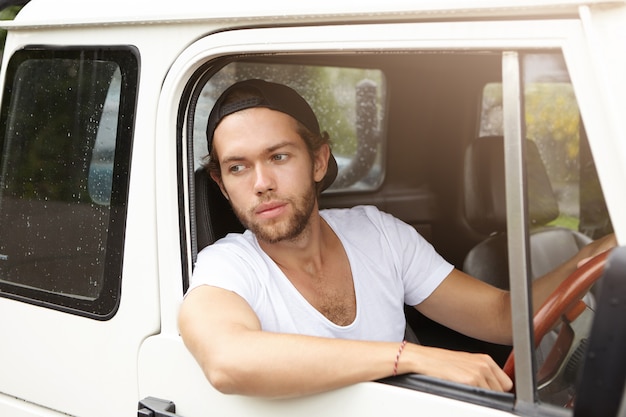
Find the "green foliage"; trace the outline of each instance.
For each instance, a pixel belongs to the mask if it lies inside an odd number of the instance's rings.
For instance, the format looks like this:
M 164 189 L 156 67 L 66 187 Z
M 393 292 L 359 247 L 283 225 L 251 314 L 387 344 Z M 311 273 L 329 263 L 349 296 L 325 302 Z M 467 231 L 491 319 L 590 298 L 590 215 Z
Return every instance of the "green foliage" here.
M 578 230 L 580 221 L 577 217 L 561 214 L 559 217 L 548 224 L 550 226 L 557 226 L 567 228 L 573 230 Z
M 19 11 L 21 10 L 22 6 L 11 6 L 0 11 L 0 20 L 13 20 Z M 0 58 L 4 51 L 4 47 L 6 39 L 7 31 L 5 30 L 0 30 Z
M 335 87 L 331 89 L 314 90 L 318 93 L 310 99 L 315 109 L 322 129 L 328 131 L 333 145 L 333 152 L 337 155 L 354 155 L 357 147 L 356 118 L 356 109 L 357 105 L 356 94 L 356 88 L 359 83 L 365 80 L 373 80 L 378 87 L 378 108 L 381 108 L 383 83 L 382 74 L 376 70 L 366 70 L 346 68 L 324 67 L 317 67 L 311 76 L 321 84 Z
M 22 6 L 11 6 L 0 11 L 0 20 L 13 20 L 19 11 L 21 10 Z
M 580 204 L 578 191 L 580 156 L 580 118 L 576 100 L 571 83 L 550 81 L 527 83 L 524 89 L 525 119 L 526 137 L 536 143 L 551 182 L 554 191 L 557 196 L 562 214 L 553 224 L 577 230 Z M 502 84 L 493 82 L 485 87 L 483 93 L 483 108 L 481 118 L 481 135 L 503 135 L 502 102 Z M 530 198 L 539 198 L 531 195 Z
M 557 183 L 574 181 L 578 180 L 579 134 L 579 128 L 580 124 L 578 108 L 571 83 L 534 83 L 526 86 L 525 97 L 526 110 L 525 114 L 527 138 L 535 141 L 539 148 L 551 179 Z
M 9 111 L 14 113 L 5 139 L 8 143 L 4 156 L 8 168 L 4 192 L 18 198 L 61 201 L 91 201 L 88 191 L 88 169 L 99 120 L 112 75 L 118 65 L 106 61 L 63 59 L 29 59 L 20 64 L 15 73 L 10 75 L 16 80 Z
M 226 71 L 229 85 L 235 79 L 260 78 L 289 85 L 297 90 L 307 101 L 313 109 L 318 119 L 322 131 L 327 131 L 330 136 L 334 155 L 354 155 L 357 147 L 356 128 L 356 87 L 358 83 L 366 79 L 374 81 L 378 86 L 378 108 L 382 108 L 382 99 L 384 84 L 382 73 L 378 70 L 316 66 L 290 65 L 271 65 L 235 63 Z

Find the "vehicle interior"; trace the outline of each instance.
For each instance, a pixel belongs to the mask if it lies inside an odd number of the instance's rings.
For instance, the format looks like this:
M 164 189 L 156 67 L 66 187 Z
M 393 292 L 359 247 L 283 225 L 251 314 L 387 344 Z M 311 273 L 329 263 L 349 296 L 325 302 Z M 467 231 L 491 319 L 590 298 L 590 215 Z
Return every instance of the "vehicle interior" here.
M 502 53 L 495 51 L 447 53 L 419 52 L 246 56 L 215 62 L 198 77 L 197 87 L 189 92 L 193 119 L 187 134 L 194 139 L 188 157 L 193 161 L 192 215 L 197 224 L 191 229 L 193 254 L 228 233 L 241 231 L 241 226 L 217 187 L 201 167 L 207 153 L 204 130 L 212 103 L 230 83 L 249 78 L 262 78 L 290 85 L 306 97 L 318 115 L 322 129 L 330 132 L 333 152 L 338 161 L 339 175 L 333 186 L 321 195 L 321 208 L 374 205 L 415 227 L 454 266 L 501 288 L 508 288 L 504 154 L 502 126 Z M 526 87 L 526 161 L 532 277 L 540 276 L 574 254 L 584 243 L 612 231 L 567 73 L 559 52 L 522 53 Z M 490 344 L 470 338 L 433 322 L 407 305 L 407 322 L 422 344 L 489 354 L 502 366 L 511 352 L 511 347 Z M 572 396 L 561 392 L 546 394 L 544 401 L 562 406 Z M 575 380 L 573 376 L 565 391 L 570 393 Z

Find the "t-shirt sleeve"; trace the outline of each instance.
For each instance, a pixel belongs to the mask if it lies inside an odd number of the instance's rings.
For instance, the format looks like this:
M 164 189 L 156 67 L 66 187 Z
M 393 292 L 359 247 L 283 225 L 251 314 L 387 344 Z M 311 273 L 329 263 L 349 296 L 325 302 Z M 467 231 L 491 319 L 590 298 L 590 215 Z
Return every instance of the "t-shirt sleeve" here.
M 405 303 L 412 306 L 417 305 L 429 297 L 432 293 L 450 273 L 454 267 L 435 251 L 433 246 L 411 226 L 396 218 L 381 211 L 381 222 L 383 232 L 391 249 L 391 254 L 396 257 L 394 261 L 395 267 L 403 282 L 405 298 Z
M 240 245 L 232 244 L 227 238 L 205 248 L 199 252 L 187 293 L 200 286 L 208 285 L 217 287 L 234 292 L 246 300 L 253 308 L 258 297 L 259 288 L 258 280 L 254 279 L 256 270 L 265 265 L 258 265 L 255 254 Z

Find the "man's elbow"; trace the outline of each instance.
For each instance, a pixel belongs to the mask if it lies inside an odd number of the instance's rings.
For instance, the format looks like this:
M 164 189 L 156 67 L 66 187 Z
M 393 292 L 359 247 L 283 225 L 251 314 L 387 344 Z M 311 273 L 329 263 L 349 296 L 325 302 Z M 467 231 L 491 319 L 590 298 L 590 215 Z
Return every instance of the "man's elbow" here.
M 231 376 L 228 372 L 222 369 L 212 369 L 204 372 L 210 383 L 215 389 L 224 394 L 238 394 L 239 392 L 237 388 L 237 385 Z
M 246 392 L 244 384 L 245 378 L 237 367 L 224 362 L 214 361 L 209 365 L 203 366 L 203 370 L 206 377 L 210 383 L 215 389 L 224 394 L 245 394 Z

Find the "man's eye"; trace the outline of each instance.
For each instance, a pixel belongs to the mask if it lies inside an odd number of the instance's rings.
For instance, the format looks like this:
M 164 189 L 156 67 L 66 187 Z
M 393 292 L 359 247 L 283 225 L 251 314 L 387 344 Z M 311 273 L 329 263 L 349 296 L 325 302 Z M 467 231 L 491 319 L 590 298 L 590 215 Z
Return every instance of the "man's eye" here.
M 275 161 L 285 161 L 288 157 L 288 155 L 286 154 L 275 154 L 277 155 L 273 155 L 272 159 Z
M 233 173 L 237 173 L 242 171 L 244 168 L 244 166 L 242 165 L 234 165 L 229 167 L 229 172 Z

